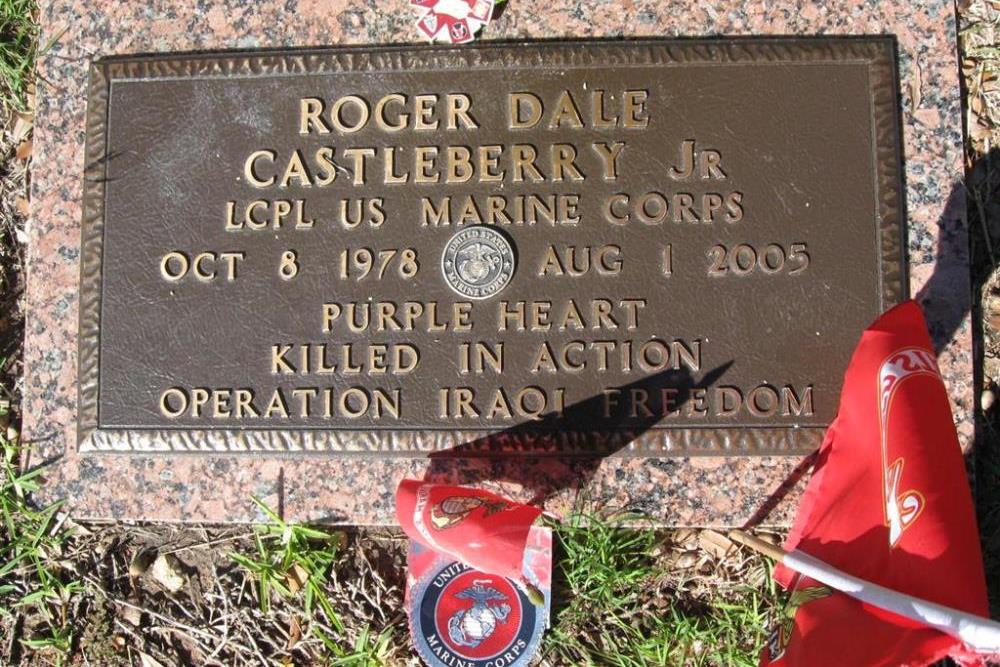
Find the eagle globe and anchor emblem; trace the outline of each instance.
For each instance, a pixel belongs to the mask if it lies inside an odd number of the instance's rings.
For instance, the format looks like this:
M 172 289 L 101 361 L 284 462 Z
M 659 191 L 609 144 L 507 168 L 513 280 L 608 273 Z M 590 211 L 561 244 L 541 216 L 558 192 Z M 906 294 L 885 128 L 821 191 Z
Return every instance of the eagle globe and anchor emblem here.
M 506 622 L 512 607 L 507 603 L 508 597 L 495 588 L 488 586 L 493 581 L 476 579 L 471 586 L 455 594 L 456 599 L 472 600 L 472 607 L 457 611 L 448 619 L 448 636 L 456 645 L 467 647 L 477 647 L 494 633 L 498 623 Z
M 415 590 L 416 604 L 410 619 L 412 636 L 418 652 L 427 664 L 433 667 L 450 667 L 460 664 L 467 667 L 520 667 L 528 665 L 538 648 L 546 622 L 545 609 L 532 604 L 524 591 L 509 578 L 485 574 L 457 561 L 447 561 L 423 575 Z
M 512 278 L 515 269 L 516 259 L 512 244 L 503 233 L 492 227 L 484 225 L 476 225 L 462 230 L 453 235 L 446 245 L 442 257 L 442 272 L 446 282 L 452 290 L 463 296 L 474 299 L 486 299 L 498 293 L 505 288 Z

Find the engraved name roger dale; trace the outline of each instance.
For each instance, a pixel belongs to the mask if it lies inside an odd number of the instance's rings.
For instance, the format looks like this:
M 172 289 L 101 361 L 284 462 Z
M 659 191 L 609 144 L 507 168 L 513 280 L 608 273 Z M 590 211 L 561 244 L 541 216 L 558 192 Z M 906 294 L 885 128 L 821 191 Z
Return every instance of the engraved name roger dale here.
M 251 194 L 217 201 L 217 223 L 227 234 L 217 247 L 165 247 L 150 270 L 173 289 L 199 284 L 235 298 L 255 280 L 273 281 L 273 303 L 313 333 L 292 341 L 262 328 L 247 356 L 266 383 L 173 383 L 158 388 L 152 411 L 178 425 L 438 426 L 505 427 L 563 412 L 572 404 L 599 396 L 596 418 L 627 425 L 647 418 L 698 425 L 810 422 L 814 414 L 814 384 L 761 375 L 750 382 L 697 384 L 704 373 L 732 359 L 713 353 L 714 335 L 673 337 L 670 324 L 657 316 L 680 288 L 701 292 L 704 308 L 712 308 L 712 285 L 751 279 L 785 285 L 790 292 L 815 269 L 809 240 L 792 224 L 781 237 L 764 238 L 752 228 L 753 195 L 738 185 L 738 172 L 727 159 L 730 150 L 747 150 L 735 139 L 729 147 L 697 137 L 650 132 L 668 101 L 645 86 L 524 90 L 491 95 L 459 91 L 349 91 L 330 97 L 319 94 L 285 100 L 272 144 L 245 146 L 231 184 Z M 316 302 L 285 303 L 281 293 L 301 281 L 323 286 Z M 689 381 L 634 384 L 657 374 Z M 673 240 L 680 232 L 699 235 L 681 249 Z M 655 157 L 630 161 L 641 145 Z M 323 254 L 308 251 L 323 237 Z M 733 323 L 732 337 L 749 323 Z

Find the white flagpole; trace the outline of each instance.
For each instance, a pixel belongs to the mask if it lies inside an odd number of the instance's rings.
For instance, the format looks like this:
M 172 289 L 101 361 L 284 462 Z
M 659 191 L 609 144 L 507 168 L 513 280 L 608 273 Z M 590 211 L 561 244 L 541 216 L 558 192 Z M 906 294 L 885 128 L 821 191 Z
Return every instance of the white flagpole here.
M 729 533 L 732 539 L 776 560 L 798 572 L 866 603 L 936 629 L 961 640 L 970 648 L 983 653 L 1000 653 L 1000 623 L 889 589 L 849 574 L 799 550 L 787 552 L 744 531 L 734 530 Z

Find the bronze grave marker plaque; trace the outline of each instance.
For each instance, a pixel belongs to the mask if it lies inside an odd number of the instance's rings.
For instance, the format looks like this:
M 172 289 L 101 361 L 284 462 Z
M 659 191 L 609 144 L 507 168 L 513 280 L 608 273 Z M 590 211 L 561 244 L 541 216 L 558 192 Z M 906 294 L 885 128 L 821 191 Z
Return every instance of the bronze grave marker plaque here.
M 409 457 L 477 441 L 480 452 L 639 455 L 792 453 L 815 447 L 835 412 L 843 370 L 862 327 L 905 294 L 895 48 L 890 38 L 816 38 L 509 44 L 457 49 L 398 47 L 122 57 L 94 63 L 89 96 L 80 319 L 80 446 L 83 451 L 309 452 Z

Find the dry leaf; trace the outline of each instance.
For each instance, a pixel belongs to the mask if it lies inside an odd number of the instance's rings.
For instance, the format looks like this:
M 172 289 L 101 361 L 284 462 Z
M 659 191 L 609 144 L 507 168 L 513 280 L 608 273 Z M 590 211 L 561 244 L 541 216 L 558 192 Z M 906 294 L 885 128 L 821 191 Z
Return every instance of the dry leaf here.
M 23 161 L 26 161 L 30 157 L 32 150 L 32 142 L 30 139 L 26 139 L 19 144 L 15 154 L 16 159 Z
M 986 305 L 987 317 L 987 321 L 991 328 L 996 332 L 1000 332 L 1000 296 L 991 295 L 987 300 Z
M 25 218 L 29 216 L 30 211 L 29 200 L 25 197 L 19 196 L 15 198 L 15 208 L 20 215 Z
M 130 606 L 122 606 L 118 616 L 134 626 L 139 627 L 141 623 L 142 612 L 134 607 Z
M 286 573 L 285 577 L 287 586 L 293 595 L 304 587 L 309 577 L 308 572 L 296 562 Z
M 996 393 L 991 387 L 983 390 L 980 400 L 980 404 L 981 410 L 985 413 L 990 411 L 995 403 L 996 399 Z
M 703 530 L 699 535 L 699 544 L 702 549 L 717 559 L 723 559 L 733 546 L 733 542 L 726 536 L 711 530 Z
M 183 586 L 185 582 L 185 578 L 180 571 L 179 562 L 174 556 L 167 554 L 160 554 L 155 560 L 150 569 L 150 573 L 154 580 L 160 584 L 166 589 L 172 593 L 178 592 Z
M 133 578 L 138 577 L 145 573 L 153 562 L 156 556 L 156 551 L 147 549 L 137 552 L 129 564 L 129 573 Z
M 694 544 L 696 537 L 696 531 L 689 529 L 678 529 L 673 535 L 673 542 L 678 545 L 685 545 L 685 546 Z
M 292 614 L 289 626 L 288 639 L 285 649 L 290 651 L 299 642 L 302 636 L 302 632 L 297 615 Z
M 19 142 L 27 138 L 33 126 L 33 115 L 25 112 L 15 112 L 14 117 L 14 122 L 12 132 L 12 137 L 14 142 Z
M 145 653 L 139 652 L 140 659 L 140 663 L 141 667 L 163 667 L 162 663 Z
M 969 102 L 970 108 L 976 116 L 982 116 L 984 108 L 984 104 L 982 99 L 979 95 L 974 95 Z
M 693 552 L 687 552 L 680 555 L 676 560 L 674 564 L 675 568 L 680 570 L 689 569 L 695 566 L 698 562 L 698 556 Z
M 969 130 L 970 138 L 975 142 L 983 142 L 992 136 L 992 131 L 981 123 L 978 122 L 969 124 Z
M 768 533 L 757 533 L 756 536 L 763 541 L 767 542 L 773 545 L 778 545 L 783 541 L 781 536 Z

